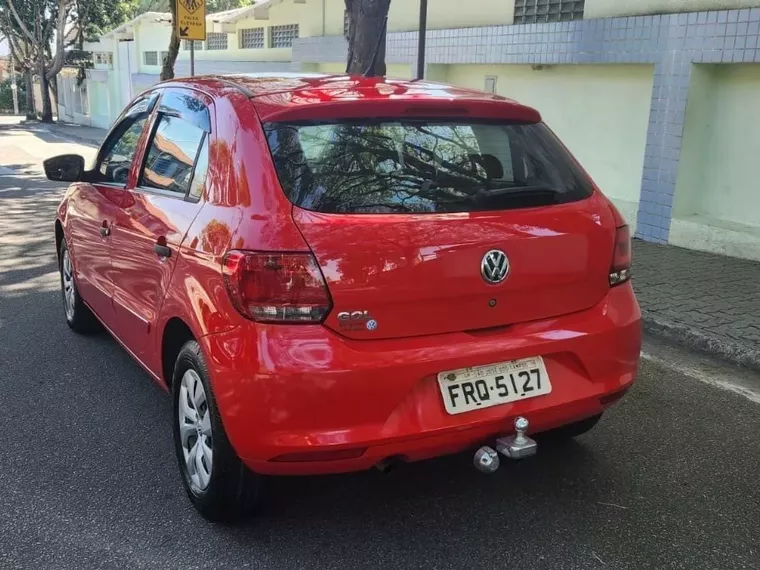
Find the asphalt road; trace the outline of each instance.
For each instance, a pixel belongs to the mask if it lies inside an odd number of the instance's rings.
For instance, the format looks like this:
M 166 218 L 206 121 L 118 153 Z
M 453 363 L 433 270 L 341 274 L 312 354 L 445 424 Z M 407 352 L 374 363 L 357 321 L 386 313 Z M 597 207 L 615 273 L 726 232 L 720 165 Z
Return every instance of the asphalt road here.
M 22 129 L 0 128 L 0 496 L 0 568 L 51 569 L 88 568 L 631 568 L 731 569 L 760 567 L 760 403 L 755 392 L 759 379 L 743 371 L 648 343 L 655 358 L 644 361 L 637 386 L 591 433 L 564 447 L 541 446 L 536 458 L 505 465 L 492 477 L 476 473 L 467 454 L 405 466 L 387 475 L 374 472 L 340 476 L 272 480 L 260 515 L 239 526 L 213 526 L 197 516 L 184 495 L 172 450 L 169 399 L 108 336 L 79 337 L 65 326 L 54 257 L 52 222 L 60 191 L 43 181 L 34 160 L 63 144 L 54 138 L 46 141 Z M 739 382 L 739 394 L 699 381 L 712 378 L 718 386 Z

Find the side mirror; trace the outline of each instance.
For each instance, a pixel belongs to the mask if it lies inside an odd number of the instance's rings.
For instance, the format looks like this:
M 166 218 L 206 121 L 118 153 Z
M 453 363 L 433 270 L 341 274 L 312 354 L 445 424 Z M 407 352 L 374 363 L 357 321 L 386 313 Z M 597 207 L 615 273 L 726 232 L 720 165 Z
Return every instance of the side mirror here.
M 73 182 L 81 181 L 85 170 L 83 157 L 79 155 L 71 154 L 57 156 L 44 160 L 43 164 L 46 176 L 50 181 Z

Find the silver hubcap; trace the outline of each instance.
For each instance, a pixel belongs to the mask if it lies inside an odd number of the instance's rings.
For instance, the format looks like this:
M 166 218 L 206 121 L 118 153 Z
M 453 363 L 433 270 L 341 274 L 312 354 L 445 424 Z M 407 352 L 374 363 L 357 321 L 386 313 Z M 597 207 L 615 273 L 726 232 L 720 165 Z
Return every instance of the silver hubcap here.
M 62 265 L 62 276 L 64 303 L 66 315 L 69 320 L 73 319 L 75 303 L 75 289 L 73 277 L 73 273 L 68 250 L 65 250 L 63 254 Z
M 191 369 L 185 372 L 181 381 L 178 406 L 180 435 L 185 467 L 192 487 L 203 492 L 208 486 L 211 478 L 213 461 L 213 448 L 212 431 L 207 399 L 201 379 L 195 371 Z

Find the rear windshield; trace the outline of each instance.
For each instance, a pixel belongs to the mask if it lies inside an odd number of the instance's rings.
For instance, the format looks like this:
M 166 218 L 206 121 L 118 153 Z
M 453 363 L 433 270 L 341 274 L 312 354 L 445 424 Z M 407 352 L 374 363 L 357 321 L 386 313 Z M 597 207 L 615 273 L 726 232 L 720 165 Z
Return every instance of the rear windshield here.
M 412 121 L 380 121 L 362 120 L 324 123 L 266 123 L 264 127 L 282 188 L 292 203 L 305 209 L 328 213 L 420 213 L 490 211 L 556 204 L 579 200 L 592 194 L 591 184 L 548 128 L 542 124 L 488 123 L 416 120 Z

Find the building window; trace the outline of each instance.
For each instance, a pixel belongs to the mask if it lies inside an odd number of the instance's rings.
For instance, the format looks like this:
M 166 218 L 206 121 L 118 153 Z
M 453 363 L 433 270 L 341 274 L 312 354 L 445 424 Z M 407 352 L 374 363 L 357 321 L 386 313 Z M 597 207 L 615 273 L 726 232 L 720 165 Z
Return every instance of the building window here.
M 145 51 L 144 54 L 144 64 L 150 66 L 154 66 L 158 65 L 158 51 Z
M 270 27 L 270 48 L 289 48 L 293 46 L 293 41 L 299 37 L 299 24 L 288 25 L 274 26 Z
M 583 18 L 584 6 L 585 0 L 515 0 L 515 8 L 514 23 L 518 24 L 541 23 L 578 20 Z
M 108 52 L 93 52 L 93 61 L 95 64 L 112 65 L 113 61 L 112 57 L 112 53 Z
M 201 41 L 195 41 L 194 43 L 194 47 L 195 51 L 198 51 L 203 50 L 203 42 Z M 190 50 L 190 45 L 191 45 L 189 40 L 183 40 L 183 50 L 188 51 Z
M 242 29 L 240 36 L 240 49 L 263 49 L 265 45 L 264 28 L 258 28 Z
M 207 33 L 206 50 L 226 50 L 228 47 L 228 34 L 224 33 Z

